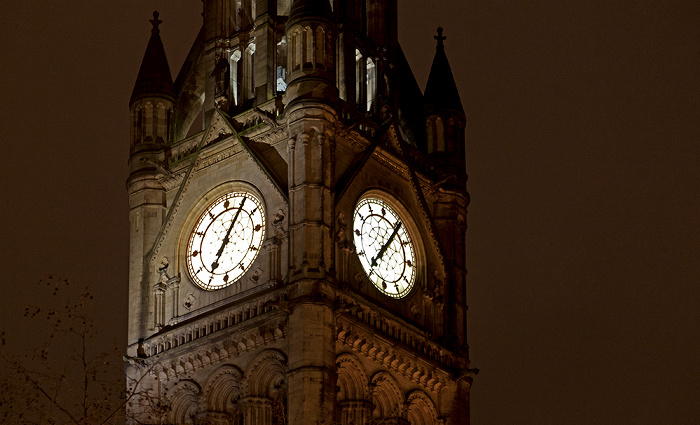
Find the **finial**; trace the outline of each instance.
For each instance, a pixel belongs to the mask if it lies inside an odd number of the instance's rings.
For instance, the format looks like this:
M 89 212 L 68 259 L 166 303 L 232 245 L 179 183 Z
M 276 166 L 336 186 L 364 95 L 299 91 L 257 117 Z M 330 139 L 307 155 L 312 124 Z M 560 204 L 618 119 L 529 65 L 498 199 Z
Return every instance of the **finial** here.
M 437 47 L 440 48 L 444 48 L 444 46 L 443 41 L 448 37 L 446 37 L 442 35 L 443 31 L 443 28 L 442 27 L 438 27 L 437 30 L 438 35 L 433 38 L 437 40 Z
M 152 23 L 153 27 L 152 32 L 155 33 L 159 33 L 159 29 L 158 27 L 162 22 L 163 21 L 158 19 L 159 15 L 159 11 L 154 11 L 153 14 L 153 19 L 149 21 Z

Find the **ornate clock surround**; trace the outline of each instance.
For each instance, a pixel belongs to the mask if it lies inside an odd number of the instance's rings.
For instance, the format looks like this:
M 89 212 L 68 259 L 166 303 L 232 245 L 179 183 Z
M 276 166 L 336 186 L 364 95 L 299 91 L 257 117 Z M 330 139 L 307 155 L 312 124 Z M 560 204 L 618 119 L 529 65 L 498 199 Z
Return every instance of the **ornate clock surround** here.
M 188 283 L 198 291 L 207 292 L 231 289 L 236 282 L 244 278 L 261 260 L 261 252 L 259 252 L 241 275 L 236 278 L 231 284 L 218 288 L 206 289 L 191 276 L 188 264 L 188 247 L 190 238 L 203 214 L 219 199 L 228 194 L 237 192 L 250 194 L 257 198 L 264 212 L 261 233 L 263 231 L 262 246 L 271 235 L 269 223 L 271 219 L 266 200 L 261 191 L 253 185 L 247 182 L 236 180 L 220 184 L 207 192 L 195 203 L 190 208 L 186 219 L 181 228 L 178 251 L 178 270 L 182 271 Z M 263 247 L 257 247 L 261 251 Z
M 370 199 L 377 199 L 384 203 L 391 208 L 401 221 L 412 242 L 415 259 L 414 269 L 415 275 L 411 287 L 399 296 L 389 294 L 381 289 L 373 282 L 364 268 L 359 256 L 360 246 L 355 246 L 354 262 L 356 270 L 363 275 L 363 279 L 367 280 L 373 292 L 380 294 L 383 299 L 388 300 L 403 301 L 409 299 L 417 293 L 417 289 L 423 287 L 425 282 L 426 265 L 426 255 L 423 240 L 419 229 L 413 216 L 409 213 L 410 209 L 401 201 L 396 197 L 384 190 L 378 189 L 370 189 L 360 193 L 352 205 L 352 210 L 349 216 L 352 217 L 352 236 L 354 241 L 355 235 L 354 219 L 356 208 L 363 200 Z

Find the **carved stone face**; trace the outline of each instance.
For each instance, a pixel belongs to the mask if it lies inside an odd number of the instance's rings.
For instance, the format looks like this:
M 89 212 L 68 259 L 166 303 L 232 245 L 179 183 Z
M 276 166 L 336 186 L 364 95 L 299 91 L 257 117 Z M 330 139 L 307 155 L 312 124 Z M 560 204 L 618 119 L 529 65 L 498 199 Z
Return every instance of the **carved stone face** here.
M 408 294 L 414 285 L 416 276 L 416 257 L 413 243 L 405 224 L 397 213 L 391 206 L 381 199 L 373 197 L 364 197 L 355 208 L 353 224 L 354 241 L 359 258 L 365 272 L 373 284 L 385 295 L 395 298 L 403 298 Z
M 189 239 L 186 251 L 188 270 L 195 284 L 206 290 L 216 290 L 232 284 L 246 272 L 257 256 L 264 238 L 265 214 L 261 203 L 256 196 L 248 192 L 231 192 L 217 199 L 202 213 L 195 226 Z

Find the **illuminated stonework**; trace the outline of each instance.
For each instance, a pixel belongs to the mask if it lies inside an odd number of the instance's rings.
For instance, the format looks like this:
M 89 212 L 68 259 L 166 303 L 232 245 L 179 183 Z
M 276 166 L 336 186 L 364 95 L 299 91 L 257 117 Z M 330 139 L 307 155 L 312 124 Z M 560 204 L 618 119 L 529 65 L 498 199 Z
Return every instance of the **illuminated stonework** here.
M 472 378 L 466 336 L 466 221 L 468 200 L 463 138 L 466 119 L 454 87 L 439 30 L 437 54 L 423 95 L 399 46 L 395 0 L 210 0 L 204 1 L 203 26 L 174 84 L 161 39 L 158 16 L 153 16 L 151 36 L 130 102 L 132 125 L 128 177 L 130 233 L 128 344 L 126 351 L 127 424 L 344 425 L 469 425 L 469 394 Z

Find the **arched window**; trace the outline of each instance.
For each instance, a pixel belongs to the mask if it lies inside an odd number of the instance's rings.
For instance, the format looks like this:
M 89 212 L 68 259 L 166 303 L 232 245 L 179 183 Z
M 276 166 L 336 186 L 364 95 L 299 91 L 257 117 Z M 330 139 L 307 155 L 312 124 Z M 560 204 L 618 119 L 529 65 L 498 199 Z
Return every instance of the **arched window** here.
M 376 68 L 374 60 L 369 57 L 366 60 L 366 105 L 367 111 L 373 111 L 374 102 L 376 95 L 377 86 L 376 77 Z
M 316 30 L 316 43 L 315 63 L 317 68 L 324 69 L 326 61 L 325 56 L 325 31 L 319 26 Z
M 355 75 L 356 81 L 355 93 L 356 99 L 356 105 L 359 107 L 362 103 L 364 83 L 365 72 L 364 71 L 364 65 L 362 53 L 357 48 L 355 54 L 356 55 L 355 59 L 356 69 Z
M 246 50 L 245 66 L 246 70 L 245 73 L 246 99 L 251 99 L 255 97 L 255 56 L 256 46 L 254 42 L 249 44 Z
M 165 108 L 162 103 L 158 103 L 156 107 L 156 139 L 164 140 L 166 133 L 165 128 L 166 124 L 165 119 Z
M 147 141 L 153 141 L 153 105 L 149 102 L 145 104 L 144 123 L 144 131 L 145 135 L 144 140 Z
M 230 70 L 231 86 L 233 102 L 235 105 L 239 105 L 241 102 L 241 58 L 241 51 L 237 49 L 233 51 L 230 57 Z
M 439 152 L 444 152 L 445 150 L 445 143 L 444 134 L 445 136 L 444 124 L 442 120 L 442 118 L 438 117 L 436 121 L 437 143 L 437 149 L 435 149 Z
M 446 150 L 449 152 L 458 152 L 455 137 L 455 124 L 454 119 L 450 118 L 447 123 L 446 134 L 445 139 L 446 137 Z
M 435 149 L 434 145 L 435 141 L 434 134 L 434 130 L 433 123 L 431 119 L 426 120 L 426 129 L 427 143 L 428 153 L 432 153 Z
M 276 79 L 276 88 L 277 92 L 282 92 L 286 91 L 287 83 L 286 84 L 287 62 L 287 43 L 286 38 L 284 35 L 281 40 L 277 45 L 277 56 Z
M 301 69 L 300 68 L 303 61 L 303 42 L 302 38 L 303 38 L 302 34 L 299 30 L 295 30 L 293 34 L 294 39 L 293 42 L 294 49 L 293 60 L 293 70 Z
M 313 45 L 313 30 L 309 27 L 304 28 L 304 56 L 305 60 L 304 61 L 304 66 L 313 66 L 313 56 L 314 52 Z
M 134 134 L 134 143 L 142 143 L 143 121 L 143 111 L 139 106 L 135 111 Z

